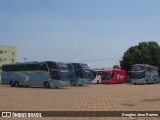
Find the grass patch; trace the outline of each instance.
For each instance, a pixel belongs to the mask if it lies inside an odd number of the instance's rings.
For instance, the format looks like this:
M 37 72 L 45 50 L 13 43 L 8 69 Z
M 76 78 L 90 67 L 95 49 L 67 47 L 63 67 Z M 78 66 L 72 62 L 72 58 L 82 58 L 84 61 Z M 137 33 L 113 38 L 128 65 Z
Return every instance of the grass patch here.
M 160 84 L 160 76 L 158 80 L 157 83 L 158 84 Z
M 160 80 L 156 83 L 159 84 L 160 84 Z

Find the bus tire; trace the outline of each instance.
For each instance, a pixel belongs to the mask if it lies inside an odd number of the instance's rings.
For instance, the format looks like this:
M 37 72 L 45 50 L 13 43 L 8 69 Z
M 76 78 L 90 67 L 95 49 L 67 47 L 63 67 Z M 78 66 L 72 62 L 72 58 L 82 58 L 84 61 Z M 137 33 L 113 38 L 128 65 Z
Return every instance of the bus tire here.
M 146 78 L 146 84 L 148 84 L 148 80 Z
M 19 82 L 17 80 L 15 83 L 15 87 L 19 87 Z
M 79 84 L 79 86 L 83 86 L 83 84 Z
M 71 81 L 71 86 L 76 86 L 76 82 L 75 81 Z
M 12 81 L 10 81 L 10 85 L 11 87 L 15 87 L 15 83 Z
M 45 88 L 50 88 L 50 86 L 48 82 L 45 82 L 44 85 Z
M 156 81 L 155 78 L 153 83 L 156 84 Z

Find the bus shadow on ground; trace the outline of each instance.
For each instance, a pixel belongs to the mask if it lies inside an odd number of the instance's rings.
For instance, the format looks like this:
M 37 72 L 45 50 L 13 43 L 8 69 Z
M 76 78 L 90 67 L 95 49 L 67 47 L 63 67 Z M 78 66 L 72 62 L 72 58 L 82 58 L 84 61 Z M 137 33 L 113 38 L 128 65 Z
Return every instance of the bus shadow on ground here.
M 134 107 L 138 104 L 121 104 L 121 105 L 130 107 Z
M 69 86 L 72 88 L 79 88 L 90 87 L 88 85 L 85 85 L 81 86 Z
M 68 87 L 54 88 L 47 88 L 39 86 L 20 86 L 16 87 L 6 86 L 0 86 L 2 87 L 11 88 L 15 88 L 28 89 L 34 88 L 35 89 L 45 89 L 47 90 L 52 89 L 50 90 L 55 89 L 68 89 Z
M 160 98 L 156 98 L 152 99 L 143 99 L 144 102 L 159 102 L 160 100 Z

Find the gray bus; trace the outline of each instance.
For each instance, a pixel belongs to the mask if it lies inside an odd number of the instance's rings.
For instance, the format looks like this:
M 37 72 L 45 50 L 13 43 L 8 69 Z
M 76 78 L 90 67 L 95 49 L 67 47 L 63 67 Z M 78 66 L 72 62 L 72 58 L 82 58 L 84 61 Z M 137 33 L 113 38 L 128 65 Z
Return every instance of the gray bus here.
M 46 88 L 57 88 L 70 85 L 69 76 L 69 71 L 67 66 L 63 63 L 56 62 L 50 61 L 45 61 L 43 62 L 31 62 L 25 63 L 7 64 L 2 66 L 2 85 L 9 85 L 12 87 L 17 86 L 15 87 L 22 86 L 43 86 Z
M 134 64 L 136 65 L 132 65 L 132 69 L 133 70 L 129 71 L 130 81 L 131 83 L 136 84 L 141 84 L 154 83 L 158 82 L 159 78 L 158 80 L 158 68 L 147 64 Z
M 77 85 L 82 86 L 82 85 L 90 83 L 92 78 L 91 79 L 92 75 L 91 71 L 88 65 L 83 63 L 68 63 L 67 65 L 69 69 L 70 81 L 72 86 L 76 86 Z

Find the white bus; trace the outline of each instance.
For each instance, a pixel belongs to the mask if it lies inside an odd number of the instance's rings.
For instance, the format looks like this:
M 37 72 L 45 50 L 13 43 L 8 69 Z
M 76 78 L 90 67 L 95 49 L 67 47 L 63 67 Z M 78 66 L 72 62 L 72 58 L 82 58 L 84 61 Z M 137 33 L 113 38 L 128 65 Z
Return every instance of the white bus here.
M 97 84 L 101 83 L 101 74 L 103 70 L 94 70 L 93 74 L 93 78 L 95 78 L 90 82 L 93 83 L 99 83 Z
M 43 86 L 46 88 L 57 88 L 70 85 L 69 76 L 69 71 L 67 66 L 63 63 L 49 61 L 46 61 L 42 62 L 31 62 L 25 63 L 7 64 L 2 66 L 2 85 L 9 85 L 12 87 L 17 86 L 15 87 L 22 86 Z
M 158 80 L 158 68 L 150 65 L 144 64 L 134 64 L 136 65 L 132 65 L 132 69 L 133 70 L 129 71 L 130 78 L 130 82 L 134 84 L 141 84 L 154 83 L 158 82 L 159 78 Z

